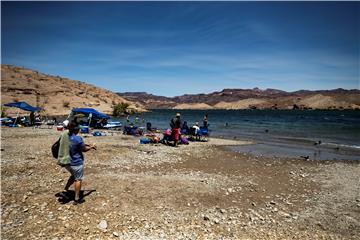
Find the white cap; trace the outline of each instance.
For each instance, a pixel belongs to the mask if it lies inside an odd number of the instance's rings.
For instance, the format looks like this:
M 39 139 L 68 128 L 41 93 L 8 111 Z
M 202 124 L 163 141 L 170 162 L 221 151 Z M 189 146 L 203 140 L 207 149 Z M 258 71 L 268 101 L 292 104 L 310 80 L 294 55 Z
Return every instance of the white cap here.
M 66 127 L 68 126 L 69 122 L 69 120 L 65 120 L 64 122 L 63 120 L 63 126 Z

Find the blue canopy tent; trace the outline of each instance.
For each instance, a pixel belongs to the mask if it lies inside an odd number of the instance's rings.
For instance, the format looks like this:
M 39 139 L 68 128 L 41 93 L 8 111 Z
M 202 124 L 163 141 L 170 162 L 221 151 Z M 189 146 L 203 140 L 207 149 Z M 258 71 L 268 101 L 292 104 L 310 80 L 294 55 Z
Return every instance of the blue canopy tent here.
M 16 120 L 17 120 L 19 115 L 20 109 L 31 112 L 37 112 L 42 110 L 42 108 L 38 107 L 34 107 L 25 102 L 14 102 L 10 103 L 4 104 L 4 106 L 9 107 L 14 107 L 19 109 L 17 113 L 17 115 L 13 123 L 10 125 L 8 126 L 16 126 Z
M 101 113 L 96 110 L 92 108 L 73 108 L 70 115 L 74 116 L 78 114 L 82 114 L 86 117 L 88 118 L 88 126 L 91 127 L 97 127 L 97 124 L 98 120 L 105 119 L 107 119 L 106 120 L 110 118 L 108 115 Z
M 14 102 L 12 103 L 8 103 L 3 105 L 9 107 L 14 107 L 27 111 L 33 112 L 37 112 L 42 110 L 42 108 L 38 107 L 34 107 L 25 102 Z
M 92 108 L 73 108 L 72 111 L 73 115 L 80 114 L 84 114 L 86 116 L 91 116 L 91 118 L 96 119 L 107 119 L 111 118 L 107 115 L 99 112 Z

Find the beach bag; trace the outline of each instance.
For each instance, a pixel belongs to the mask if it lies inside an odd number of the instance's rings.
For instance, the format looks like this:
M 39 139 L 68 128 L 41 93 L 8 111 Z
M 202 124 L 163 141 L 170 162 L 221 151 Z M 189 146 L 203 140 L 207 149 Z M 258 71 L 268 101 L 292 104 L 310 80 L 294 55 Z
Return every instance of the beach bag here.
M 58 157 L 59 150 L 60 144 L 60 139 L 62 138 L 60 138 L 52 145 L 51 150 L 53 156 L 56 160 Z

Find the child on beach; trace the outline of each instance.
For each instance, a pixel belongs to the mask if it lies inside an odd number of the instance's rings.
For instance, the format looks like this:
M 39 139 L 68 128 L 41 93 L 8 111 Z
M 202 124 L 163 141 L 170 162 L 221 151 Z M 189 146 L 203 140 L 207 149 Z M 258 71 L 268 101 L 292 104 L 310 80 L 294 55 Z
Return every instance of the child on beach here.
M 76 123 L 72 122 L 69 125 L 69 133 L 70 139 L 69 137 L 70 143 L 69 148 L 70 160 L 70 164 L 64 167 L 71 173 L 71 175 L 66 185 L 65 189 L 67 192 L 69 188 L 74 182 L 75 193 L 74 205 L 84 202 L 84 199 L 80 198 L 81 185 L 83 177 L 84 169 L 84 157 L 82 152 L 86 152 L 92 149 L 96 150 L 95 144 L 90 145 L 84 143 L 83 139 L 78 135 L 80 128 Z

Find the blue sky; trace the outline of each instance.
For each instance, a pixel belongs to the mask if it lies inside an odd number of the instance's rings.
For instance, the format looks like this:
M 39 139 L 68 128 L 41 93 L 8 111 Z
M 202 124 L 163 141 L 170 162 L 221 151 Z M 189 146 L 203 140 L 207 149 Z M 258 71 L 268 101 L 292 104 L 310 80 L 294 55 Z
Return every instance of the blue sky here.
M 289 91 L 343 88 L 348 89 L 359 89 L 359 56 L 360 2 L 354 2 L 102 2 L 1 2 L 1 63 L 22 66 L 43 72 L 89 83 L 117 92 L 134 91 L 144 91 L 158 95 L 168 96 L 217 91 L 227 88 L 274 88 Z

